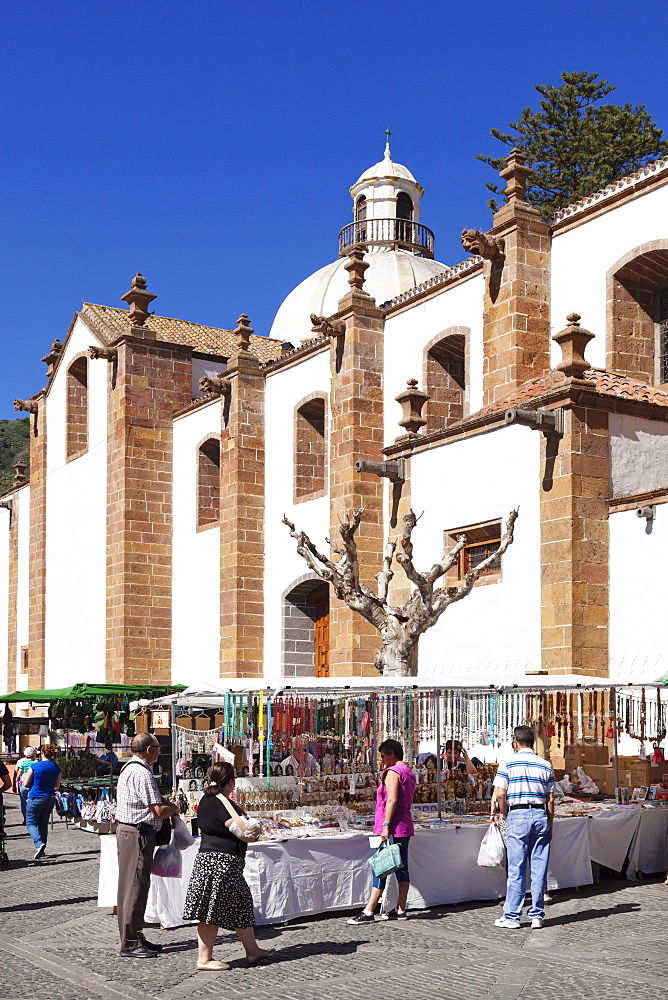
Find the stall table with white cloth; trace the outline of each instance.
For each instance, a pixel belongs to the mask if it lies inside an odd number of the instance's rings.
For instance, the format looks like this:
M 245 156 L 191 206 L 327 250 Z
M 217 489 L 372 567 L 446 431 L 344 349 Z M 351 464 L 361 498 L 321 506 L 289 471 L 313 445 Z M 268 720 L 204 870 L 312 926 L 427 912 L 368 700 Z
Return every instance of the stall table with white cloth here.
M 321 835 L 278 842 L 264 841 L 249 845 L 246 860 L 245 876 L 252 892 L 257 924 L 269 924 L 324 912 L 356 908 L 366 903 L 371 886 L 371 871 L 368 862 L 372 853 L 368 833 L 351 833 L 334 836 Z M 407 905 L 416 908 L 474 900 L 498 899 L 505 894 L 505 869 L 488 869 L 477 866 L 478 851 L 488 824 L 453 824 L 438 828 L 418 829 L 411 842 L 409 860 L 412 881 Z M 591 884 L 592 876 L 586 818 L 570 817 L 555 820 L 548 884 L 551 889 Z M 146 919 L 170 928 L 182 924 L 183 903 L 198 844 L 183 852 L 183 871 L 180 879 L 152 877 Z M 98 905 L 112 907 L 116 902 L 117 864 L 115 836 L 100 837 L 101 851 Z
M 639 806 L 621 806 L 593 814 L 589 819 L 589 836 L 591 860 L 616 872 L 621 872 L 627 857 L 626 879 L 635 880 L 639 871 L 647 874 L 667 871 L 668 863 L 667 840 L 668 836 L 668 809 L 643 808 Z

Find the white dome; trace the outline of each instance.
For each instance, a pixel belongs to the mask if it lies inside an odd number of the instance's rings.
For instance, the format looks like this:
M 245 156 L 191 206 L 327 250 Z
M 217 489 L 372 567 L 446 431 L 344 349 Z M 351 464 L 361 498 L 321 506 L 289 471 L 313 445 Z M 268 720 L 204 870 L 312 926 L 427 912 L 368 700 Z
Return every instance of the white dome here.
M 367 183 L 379 178 L 401 178 L 416 184 L 418 183 L 412 174 L 405 166 L 393 162 L 391 158 L 389 144 L 386 146 L 384 159 L 380 161 L 362 173 L 353 187 L 355 188 L 360 184 Z
M 270 333 L 270 337 L 299 346 L 302 340 L 307 339 L 312 335 L 310 315 L 329 316 L 338 311 L 338 303 L 350 290 L 347 273 L 343 268 L 348 259 L 344 257 L 320 269 L 300 283 L 284 300 L 275 317 Z M 364 290 L 380 304 L 416 286 L 447 269 L 444 264 L 401 250 L 388 249 L 365 254 L 365 260 L 370 265 L 365 274 Z

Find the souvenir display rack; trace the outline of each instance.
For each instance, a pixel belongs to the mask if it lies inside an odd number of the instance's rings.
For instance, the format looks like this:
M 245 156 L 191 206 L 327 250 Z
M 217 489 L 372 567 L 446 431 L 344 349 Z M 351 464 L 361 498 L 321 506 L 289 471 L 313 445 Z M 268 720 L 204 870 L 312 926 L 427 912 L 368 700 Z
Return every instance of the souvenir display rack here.
M 617 739 L 620 732 L 640 741 L 640 756 L 646 743 L 657 749 L 666 734 L 666 704 L 658 685 L 634 687 L 587 680 L 561 685 L 551 677 L 543 685 L 480 688 L 427 686 L 408 680 L 378 685 L 377 692 L 362 691 L 362 678 L 340 686 L 263 688 L 234 687 L 216 693 L 189 691 L 153 702 L 171 709 L 173 773 L 193 768 L 205 774 L 205 764 L 216 755 L 234 754 L 238 772 L 265 785 L 266 799 L 281 798 L 281 792 L 272 790 L 280 778 L 293 777 L 297 788 L 293 797 L 305 803 L 358 804 L 374 800 L 376 774 L 380 769 L 376 748 L 386 738 L 395 738 L 404 746 L 406 762 L 413 767 L 420 747 L 430 744 L 443 748 L 447 740 L 459 740 L 466 746 L 496 747 L 510 742 L 515 725 L 528 724 L 534 727 L 542 752 L 559 754 L 574 743 L 609 743 L 617 771 Z M 457 776 L 445 772 L 440 754 L 435 754 L 435 772 L 427 795 L 435 797 L 440 817 L 445 800 L 479 801 L 481 774 L 456 786 Z M 203 733 L 176 727 L 176 708 L 185 706 L 216 709 L 216 726 Z M 191 741 L 204 737 L 210 741 L 197 766 L 188 755 L 187 739 Z M 374 778 L 367 786 L 365 775 Z

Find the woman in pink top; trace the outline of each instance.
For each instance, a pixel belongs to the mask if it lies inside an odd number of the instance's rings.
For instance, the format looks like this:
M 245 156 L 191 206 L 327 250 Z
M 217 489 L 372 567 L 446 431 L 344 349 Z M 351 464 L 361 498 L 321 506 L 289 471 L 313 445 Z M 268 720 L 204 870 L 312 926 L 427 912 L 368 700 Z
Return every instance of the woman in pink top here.
M 374 833 L 386 840 L 391 836 L 400 849 L 402 868 L 396 873 L 399 886 L 397 907 L 388 913 L 381 915 L 381 919 L 402 919 L 406 917 L 406 904 L 410 880 L 408 868 L 408 854 L 409 838 L 415 834 L 411 811 L 416 781 L 415 776 L 403 759 L 403 748 L 398 741 L 389 739 L 380 744 L 379 752 L 384 768 L 377 791 Z M 373 876 L 373 888 L 366 907 L 360 914 L 347 920 L 348 924 L 362 924 L 374 921 L 374 912 L 384 890 L 386 880 Z

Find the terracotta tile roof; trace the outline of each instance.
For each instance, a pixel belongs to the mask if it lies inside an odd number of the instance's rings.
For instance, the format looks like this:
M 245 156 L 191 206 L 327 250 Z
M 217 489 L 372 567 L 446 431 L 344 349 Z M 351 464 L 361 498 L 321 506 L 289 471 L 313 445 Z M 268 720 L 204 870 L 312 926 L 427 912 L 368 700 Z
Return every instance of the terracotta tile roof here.
M 229 357 L 237 352 L 236 341 L 231 331 L 209 327 L 177 319 L 152 315 L 147 324 L 163 341 L 192 347 L 197 352 Z M 88 303 L 84 303 L 81 312 L 101 334 L 111 340 L 128 330 L 129 313 L 126 309 Z M 251 334 L 250 343 L 250 351 L 262 362 L 274 361 L 280 355 L 280 342 L 274 339 Z
M 625 191 L 630 191 L 639 186 L 648 178 L 668 172 L 668 156 L 649 163 L 632 173 L 612 182 L 604 187 L 556 212 L 548 221 L 553 225 L 573 217 L 591 206 L 604 202 Z
M 591 389 L 604 395 L 618 397 L 668 407 L 668 392 L 655 388 L 621 373 L 595 368 L 591 368 L 584 372 L 582 378 L 591 385 Z M 510 406 L 525 407 L 536 399 L 567 384 L 565 377 L 561 371 L 553 370 L 546 374 L 527 381 L 501 399 L 480 410 L 475 416 L 493 413 L 504 410 Z

